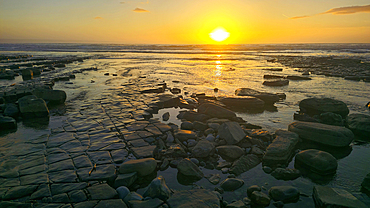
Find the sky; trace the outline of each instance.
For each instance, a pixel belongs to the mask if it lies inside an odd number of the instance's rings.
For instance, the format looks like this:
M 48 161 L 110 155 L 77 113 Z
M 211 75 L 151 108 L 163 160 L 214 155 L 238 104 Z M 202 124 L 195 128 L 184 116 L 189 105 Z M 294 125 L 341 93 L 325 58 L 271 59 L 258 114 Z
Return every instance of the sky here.
M 247 44 L 291 43 L 370 43 L 370 0 L 362 0 L 254 0 L 62 0 L 0 0 L 0 43 L 24 43 L 28 42 L 53 43 L 106 43 L 129 44 Z M 223 27 L 229 34 L 229 38 L 221 42 L 217 42 L 209 37 L 214 28 Z

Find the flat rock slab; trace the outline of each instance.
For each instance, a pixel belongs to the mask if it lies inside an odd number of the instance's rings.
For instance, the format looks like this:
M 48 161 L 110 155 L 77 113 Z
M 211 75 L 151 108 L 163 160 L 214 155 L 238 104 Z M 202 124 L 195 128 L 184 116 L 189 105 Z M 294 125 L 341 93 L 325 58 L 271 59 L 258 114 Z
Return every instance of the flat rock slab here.
M 187 190 L 175 192 L 169 199 L 166 203 L 172 208 L 186 208 L 193 207 L 216 208 L 220 207 L 220 201 L 217 195 L 214 193 L 205 189 L 196 189 L 192 190 Z
M 269 164 L 274 165 L 279 164 L 283 164 L 287 163 L 291 159 L 294 152 L 294 150 L 299 140 L 299 136 L 296 133 L 283 130 L 277 130 L 275 133 L 276 137 L 272 142 L 267 148 L 263 158 L 263 163 L 267 165 Z
M 285 86 L 289 84 L 289 80 L 285 80 L 283 79 L 281 80 L 265 81 L 264 80 L 263 85 L 272 86 Z
M 248 88 L 237 88 L 239 89 L 235 90 L 235 95 L 238 96 L 252 96 L 260 99 L 264 101 L 265 103 L 272 104 L 279 101 L 280 99 L 278 95 L 271 93 L 264 92 L 260 92 L 256 90 Z
M 83 182 L 81 183 L 63 183 L 51 184 L 51 191 L 53 195 L 62 194 L 60 193 L 65 193 L 76 190 L 80 190 L 85 188 L 89 185 L 87 183 Z
M 300 138 L 305 139 L 322 144 L 337 147 L 345 147 L 349 145 L 352 141 L 354 139 L 354 135 L 351 130 L 344 127 L 328 125 L 319 123 L 309 122 L 298 121 L 291 123 L 288 127 L 288 131 L 294 132 L 298 134 Z
M 299 104 L 300 110 L 303 113 L 310 115 L 310 116 L 319 115 L 326 112 L 330 112 L 335 113 L 341 115 L 343 119 L 344 118 L 348 115 L 349 111 L 348 107 L 347 106 L 344 102 L 337 100 L 336 100 L 329 98 L 310 98 L 302 100 Z
M 117 197 L 118 195 L 118 194 L 115 189 L 114 189 L 107 184 L 99 184 L 87 188 L 87 192 L 88 191 L 90 195 L 92 200 L 97 200 L 112 199 Z
M 65 170 L 61 171 L 48 173 L 49 175 L 50 181 L 52 181 L 54 183 L 68 183 L 77 182 L 77 176 L 75 171 L 73 170 Z
M 115 179 L 116 175 L 116 170 L 114 165 L 112 164 L 107 164 L 103 165 L 97 165 L 95 170 L 92 171 L 91 172 L 92 168 L 82 168 L 77 170 L 77 174 L 78 174 L 80 180 L 83 181 L 103 180 L 107 180 L 110 181 Z
M 361 114 L 350 114 L 347 118 L 347 123 L 348 127 L 355 135 L 365 139 L 369 139 L 370 137 L 370 117 L 369 115 Z
M 249 155 L 244 155 L 242 156 L 237 160 L 233 163 L 230 169 L 230 173 L 232 173 L 238 175 L 251 169 L 258 165 L 261 162 L 257 155 L 251 154 L 247 154 Z
M 26 186 L 17 186 L 12 188 L 8 191 L 7 192 L 3 198 L 5 200 L 9 200 L 14 199 L 21 198 L 28 195 L 32 194 L 36 189 L 39 186 L 35 185 L 28 185 Z
M 135 147 L 131 148 L 132 152 L 136 158 L 148 158 L 153 157 L 153 152 L 156 147 L 155 145 L 151 145 L 149 146 L 139 147 Z
M 326 187 L 322 186 L 314 186 L 313 193 L 313 198 L 315 202 L 318 207 L 338 207 L 359 208 L 364 208 L 368 207 L 354 196 L 350 193 L 343 189 Z
M 241 127 L 237 122 L 226 122 L 222 124 L 221 124 L 218 130 L 218 133 L 221 139 L 224 139 L 228 145 L 232 145 L 237 143 L 247 136 L 246 135 L 244 131 Z

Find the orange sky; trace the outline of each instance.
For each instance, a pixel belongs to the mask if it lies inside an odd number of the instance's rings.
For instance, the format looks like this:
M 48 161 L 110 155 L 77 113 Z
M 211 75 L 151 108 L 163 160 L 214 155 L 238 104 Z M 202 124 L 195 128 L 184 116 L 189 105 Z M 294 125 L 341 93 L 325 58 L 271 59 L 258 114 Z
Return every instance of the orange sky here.
M 368 1 L 358 0 L 345 0 L 309 1 L 297 0 L 293 1 L 271 0 L 263 0 L 259 1 L 249 0 L 153 0 L 146 1 L 126 0 L 82 0 L 78 1 L 66 0 L 62 1 L 52 0 L 15 0 L 0 0 L 0 42 L 64 42 L 97 43 L 152 44 L 202 44 L 217 43 L 208 36 L 216 27 L 223 27 L 230 33 L 230 37 L 221 43 L 232 44 L 281 43 L 370 43 L 370 6 Z

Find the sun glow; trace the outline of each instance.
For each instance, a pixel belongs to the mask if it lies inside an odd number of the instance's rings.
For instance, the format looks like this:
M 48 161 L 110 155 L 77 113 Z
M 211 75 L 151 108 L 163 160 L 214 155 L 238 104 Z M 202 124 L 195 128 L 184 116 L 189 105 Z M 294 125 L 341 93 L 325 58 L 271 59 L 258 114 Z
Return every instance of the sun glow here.
M 219 27 L 215 29 L 210 33 L 209 34 L 210 38 L 211 38 L 216 41 L 219 42 L 226 40 L 230 35 L 231 34 L 224 29 L 225 28 Z

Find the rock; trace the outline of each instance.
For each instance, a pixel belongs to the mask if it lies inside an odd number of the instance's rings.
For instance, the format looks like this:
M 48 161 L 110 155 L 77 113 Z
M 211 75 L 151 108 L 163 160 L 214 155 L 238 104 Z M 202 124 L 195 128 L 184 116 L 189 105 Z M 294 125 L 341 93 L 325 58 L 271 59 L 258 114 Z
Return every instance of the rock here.
M 123 163 L 120 167 L 119 169 L 119 173 L 123 174 L 137 172 L 138 174 L 138 176 L 145 176 L 150 174 L 154 172 L 156 169 L 157 164 L 154 158 L 145 158 L 143 159 L 131 160 Z
M 287 79 L 292 80 L 313 80 L 309 77 L 305 77 L 299 76 L 290 75 L 286 77 Z
M 44 89 L 37 89 L 33 91 L 32 94 L 44 100 L 49 104 L 53 105 L 62 104 L 65 102 L 67 96 L 66 95 L 65 91 L 60 90 Z
M 189 121 L 185 121 L 181 123 L 181 129 L 186 130 L 192 130 L 193 128 L 193 124 Z
M 201 171 L 197 165 L 196 165 L 191 161 L 187 158 L 185 158 L 180 161 L 177 166 L 178 172 L 183 175 L 188 177 L 192 177 L 198 179 L 200 179 L 204 177 L 204 175 L 202 171 Z
M 136 192 L 130 192 L 124 199 L 124 201 L 127 205 L 129 201 L 137 201 L 135 200 L 139 201 L 143 200 L 143 197 L 139 194 Z
M 252 202 L 258 205 L 264 206 L 268 206 L 269 205 L 271 200 L 268 195 L 267 195 L 263 193 L 258 191 L 253 191 L 250 197 L 250 198 Z
M 193 128 L 196 130 L 200 131 L 204 131 L 208 128 L 207 124 L 204 123 L 199 121 L 194 121 L 193 124 Z M 207 135 L 207 133 L 204 134 Z
M 366 194 L 370 195 L 370 172 L 369 175 L 368 173 L 361 184 L 362 189 Z
M 338 114 L 337 114 L 330 112 L 326 112 L 319 115 L 320 123 L 331 125 L 339 126 L 343 126 L 343 121 L 342 117 Z
M 181 113 L 181 117 L 186 120 L 194 122 L 195 121 L 199 121 L 203 122 L 210 118 L 210 116 L 200 113 L 192 111 L 188 111 Z
M 300 171 L 296 169 L 284 168 L 276 168 L 271 174 L 273 177 L 279 180 L 294 180 L 301 176 L 301 175 Z
M 264 68 L 261 70 L 272 71 L 283 71 L 283 68 Z
M 257 155 L 249 154 L 248 155 L 244 155 L 242 156 L 232 164 L 232 165 L 229 172 L 234 174 L 236 175 L 240 175 L 240 174 L 249 170 L 256 166 L 261 162 Z
M 267 104 L 272 104 L 279 101 L 280 99 L 280 97 L 278 95 L 270 93 L 263 92 L 259 92 L 259 91 L 248 88 L 239 88 L 235 91 L 235 95 L 240 96 L 252 96 L 258 98 L 262 100 Z
M 44 100 L 33 95 L 28 95 L 18 99 L 18 101 L 20 112 L 23 118 L 29 118 L 48 117 L 49 115 L 49 111 Z
M 207 175 L 206 177 L 210 183 L 214 185 L 218 184 L 221 178 L 219 174 L 209 174 L 211 175 Z
M 346 119 L 348 127 L 355 135 L 365 139 L 369 139 L 370 137 L 370 117 L 369 115 L 359 114 L 350 114 Z
M 246 206 L 243 201 L 239 200 L 237 201 L 227 205 L 226 208 L 246 208 Z
M 168 121 L 170 117 L 170 113 L 168 112 L 167 112 L 163 114 L 162 117 L 163 121 Z
M 186 157 L 188 156 L 186 152 L 182 147 L 180 144 L 173 144 L 175 145 L 171 145 L 167 150 L 166 149 L 164 155 L 168 157 L 178 158 L 179 157 Z
M 226 105 L 228 107 L 232 107 L 250 110 L 259 110 L 264 108 L 265 102 L 262 100 L 256 97 L 248 96 L 245 96 L 241 97 L 225 97 L 219 98 L 219 101 Z
M 107 184 L 99 184 L 87 188 L 87 190 L 89 193 L 92 200 L 99 200 L 115 198 L 118 195 L 115 189 L 114 189 Z
M 289 80 L 276 80 L 272 81 L 265 81 L 264 80 L 263 85 L 272 86 L 285 86 L 289 84 Z
M 313 195 L 312 195 L 316 205 L 319 207 L 340 207 L 359 208 L 363 208 L 368 207 L 354 196 L 350 193 L 343 189 L 320 186 L 316 185 L 313 189 Z
M 277 75 L 264 75 L 264 77 L 262 78 L 267 79 L 283 79 L 284 77 L 285 76 Z
M 261 187 L 260 187 L 257 185 L 253 185 L 249 187 L 248 186 L 247 192 L 247 196 L 250 197 L 251 197 L 252 193 L 255 191 L 260 192 L 262 190 Z
M 272 142 L 266 149 L 265 155 L 263 157 L 263 164 L 266 165 L 271 165 L 273 166 L 279 164 L 285 164 L 290 161 L 294 153 L 295 148 L 299 141 L 299 137 L 296 133 L 283 130 L 277 130 L 275 133 L 276 137 Z
M 198 112 L 202 114 L 205 114 L 211 117 L 222 118 L 235 118 L 236 116 L 237 115 L 233 112 L 221 106 L 215 104 L 209 103 L 204 103 L 198 107 Z
M 298 121 L 291 123 L 288 127 L 288 131 L 294 132 L 298 134 L 300 138 L 305 139 L 322 144 L 337 147 L 345 147 L 349 145 L 352 141 L 354 137 L 352 131 L 344 127 L 328 125 L 319 123 L 307 122 Z
M 242 186 L 244 185 L 244 181 L 240 179 L 234 178 L 228 178 L 226 179 L 220 184 L 221 188 L 225 191 L 233 191 L 238 189 Z
M 228 160 L 234 161 L 235 160 L 239 158 L 243 155 L 244 155 L 244 150 L 238 146 L 234 145 L 227 145 L 223 146 L 219 146 L 216 148 L 217 152 L 223 159 Z
M 27 77 L 32 77 L 33 75 L 33 71 L 29 69 L 26 69 L 22 70 L 21 74 L 22 72 L 22 76 Z
M 4 200 L 8 200 L 21 198 L 25 196 L 30 195 L 36 190 L 38 186 L 36 185 L 28 185 L 26 186 L 18 186 L 10 188 L 3 197 L 2 199 Z
M 122 174 L 118 174 L 118 175 L 114 182 L 113 187 L 117 188 L 118 187 L 124 186 L 129 187 L 136 181 L 137 177 L 137 172 L 132 172 L 134 173 Z
M 9 103 L 5 105 L 5 109 L 3 115 L 6 116 L 11 117 L 16 119 L 19 115 L 19 111 L 18 106 L 12 103 Z
M 281 201 L 277 201 L 273 202 L 273 205 L 278 208 L 280 208 L 284 207 L 284 203 Z
M 294 202 L 298 201 L 300 194 L 299 190 L 296 188 L 292 186 L 273 186 L 275 187 L 271 187 L 268 192 L 270 197 L 275 201 L 281 201 L 285 203 L 290 202 Z
M 311 171 L 318 174 L 323 175 L 330 175 L 335 173 L 338 165 L 336 158 L 334 158 L 331 154 L 326 152 L 313 149 L 309 149 L 299 152 L 295 157 L 295 167 L 298 169 L 303 168 L 307 168 Z
M 121 186 L 117 188 L 116 191 L 118 194 L 119 198 L 123 200 L 130 192 L 130 191 L 127 187 L 123 186 Z
M 110 207 L 108 208 L 112 207 L 110 208 L 116 207 L 123 208 L 127 208 L 127 205 L 120 199 L 110 199 L 108 200 L 103 200 L 99 201 L 99 203 L 93 208 L 105 208 Z
M 307 114 L 311 116 L 318 115 L 322 114 L 320 113 L 330 112 L 338 114 L 342 116 L 342 118 L 346 118 L 349 112 L 349 110 L 347 106 L 344 102 L 336 100 L 329 98 L 309 98 L 303 100 L 299 102 L 300 111 Z
M 6 117 L 0 116 L 0 130 L 7 130 L 16 129 L 17 127 L 17 123 L 15 119 L 11 117 Z
M 151 182 L 146 190 L 143 195 L 143 197 L 151 197 L 152 199 L 157 198 L 161 199 L 162 201 L 166 201 L 170 196 L 171 192 L 170 190 L 165 183 L 165 181 L 163 177 L 161 176 L 159 176 Z
M 206 138 L 205 137 L 206 140 L 211 142 L 215 142 L 216 138 L 211 134 L 208 134 Z
M 192 150 L 192 155 L 195 157 L 200 158 L 204 158 L 209 156 L 213 154 L 215 150 L 215 146 L 210 142 L 207 140 L 203 139 L 199 141 Z
M 164 202 L 161 200 L 157 198 L 153 199 L 147 199 L 142 201 L 134 200 L 128 201 L 128 204 L 130 208 L 149 208 L 156 207 L 154 208 L 166 207 L 165 205 L 161 206 Z
M 171 207 L 180 207 L 184 208 L 189 207 L 208 207 L 217 208 L 221 207 L 220 204 L 220 200 L 216 194 L 212 192 L 205 189 L 194 189 L 192 190 L 188 190 L 178 191 L 173 194 L 166 203 Z
M 247 136 L 246 135 L 244 131 L 237 122 L 226 122 L 222 124 L 221 124 L 218 130 L 218 133 L 221 139 L 223 139 L 228 143 L 226 144 L 232 145 L 237 143 Z
M 186 130 L 176 130 L 174 134 L 175 138 L 179 139 L 181 141 L 185 141 L 189 139 L 196 139 L 197 137 L 196 133 L 192 131 Z

